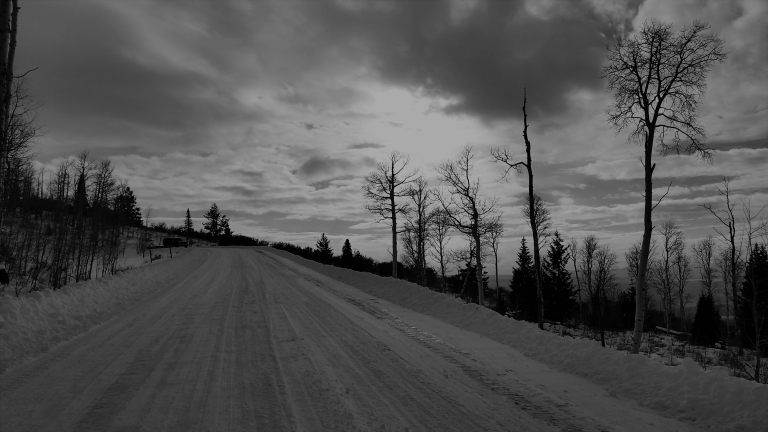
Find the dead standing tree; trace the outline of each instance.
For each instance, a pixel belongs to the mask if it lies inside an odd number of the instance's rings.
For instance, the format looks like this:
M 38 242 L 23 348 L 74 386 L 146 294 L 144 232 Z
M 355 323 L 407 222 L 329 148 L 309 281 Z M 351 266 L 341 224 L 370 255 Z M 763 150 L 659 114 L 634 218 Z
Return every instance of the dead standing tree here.
M 647 287 L 646 272 L 653 228 L 652 211 L 662 200 L 653 205 L 652 176 L 656 165 L 652 161 L 653 152 L 657 147 L 661 157 L 670 154 L 693 154 L 705 160 L 711 160 L 713 154 L 702 144 L 705 134 L 696 114 L 697 107 L 706 90 L 706 76 L 714 64 L 725 61 L 726 55 L 723 49 L 723 41 L 715 35 L 705 33 L 709 28 L 708 24 L 697 21 L 676 34 L 672 32 L 672 26 L 651 20 L 645 23 L 639 31 L 631 37 L 620 37 L 614 46 L 608 48 L 608 65 L 604 67 L 602 77 L 608 79 L 608 89 L 613 92 L 615 103 L 607 110 L 608 122 L 618 131 L 630 128 L 630 140 L 643 143 L 644 155 L 641 161 L 644 167 L 645 186 L 644 229 L 638 276 L 635 321 L 632 352 L 639 353 L 645 312 L 643 298 Z
M 499 148 L 491 150 L 491 154 L 495 161 L 505 163 L 507 167 L 501 177 L 506 178 L 512 169 L 522 174 L 522 168 L 525 167 L 528 174 L 528 204 L 527 208 L 535 211 L 528 211 L 529 222 L 532 231 L 533 241 L 535 275 L 537 290 L 538 314 L 538 327 L 543 330 L 543 315 L 544 317 L 541 277 L 541 267 L 539 237 L 539 229 L 537 225 L 538 219 L 536 210 L 540 209 L 536 204 L 533 183 L 533 172 L 531 154 L 531 144 L 528 135 L 528 128 L 526 107 L 527 97 L 524 89 L 524 102 L 522 107 L 524 118 L 524 126 L 523 135 L 526 146 L 526 161 L 515 161 L 514 155 L 509 148 Z
M 376 170 L 365 177 L 365 182 L 363 186 L 364 196 L 367 201 L 366 208 L 371 213 L 380 217 L 377 221 L 391 220 L 392 242 L 392 277 L 397 278 L 397 224 L 397 214 L 406 214 L 409 208 L 408 204 L 399 204 L 396 199 L 410 196 L 408 187 L 417 177 L 417 170 L 409 172 L 405 171 L 410 159 L 395 150 L 389 156 L 387 161 L 377 164 Z
M 480 183 L 478 179 L 471 179 L 474 157 L 472 145 L 466 145 L 456 160 L 442 162 L 436 169 L 441 178 L 441 182 L 446 185 L 449 193 L 448 197 L 438 193 L 437 198 L 451 220 L 451 225 L 458 231 L 471 237 L 474 243 L 474 254 L 477 261 L 478 303 L 484 307 L 482 251 L 482 239 L 500 218 L 494 212 L 497 203 L 495 199 L 485 199 L 480 196 Z

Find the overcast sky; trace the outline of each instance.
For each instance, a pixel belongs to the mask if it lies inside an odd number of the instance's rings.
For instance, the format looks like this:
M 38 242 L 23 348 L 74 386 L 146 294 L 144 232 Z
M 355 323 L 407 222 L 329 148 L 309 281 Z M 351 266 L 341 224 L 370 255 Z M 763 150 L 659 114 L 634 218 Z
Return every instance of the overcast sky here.
M 522 156 L 522 88 L 527 88 L 536 191 L 550 204 L 555 226 L 567 238 L 593 234 L 622 253 L 642 235 L 642 185 L 641 148 L 607 126 L 604 112 L 612 98 L 600 76 L 608 45 L 652 18 L 674 24 L 678 29 L 698 19 L 708 22 L 724 41 L 729 58 L 710 72 L 707 93 L 699 112 L 715 157 L 711 166 L 690 157 L 656 158 L 655 185 L 661 192 L 672 182 L 669 195 L 654 213 L 655 221 L 674 220 L 683 227 L 690 242 L 709 234 L 715 221 L 699 204 L 721 205 L 716 189 L 722 176 L 729 176 L 737 196 L 751 196 L 754 204 L 768 203 L 768 2 L 762 0 L 530 1 L 355 1 L 351 0 L 261 1 L 20 0 L 17 71 L 38 68 L 27 77 L 30 90 L 42 104 L 38 116 L 46 134 L 34 146 L 40 162 L 50 167 L 87 149 L 93 159 L 111 158 L 120 177 L 128 180 L 142 208 L 152 205 L 157 220 L 178 226 L 189 207 L 199 229 L 203 214 L 214 201 L 229 218 L 236 233 L 310 246 L 325 231 L 338 253 L 345 238 L 364 254 L 386 261 L 389 231 L 365 211 L 361 179 L 394 149 L 407 154 L 433 186 L 438 184 L 434 166 L 472 143 L 476 151 L 475 176 L 481 180 L 483 195 L 498 197 L 506 226 L 499 273 L 510 274 L 521 237 L 531 235 L 519 212 L 527 189 L 527 176 L 513 176 L 507 183 L 499 179 L 501 167 L 490 162 L 490 147 L 509 145 Z

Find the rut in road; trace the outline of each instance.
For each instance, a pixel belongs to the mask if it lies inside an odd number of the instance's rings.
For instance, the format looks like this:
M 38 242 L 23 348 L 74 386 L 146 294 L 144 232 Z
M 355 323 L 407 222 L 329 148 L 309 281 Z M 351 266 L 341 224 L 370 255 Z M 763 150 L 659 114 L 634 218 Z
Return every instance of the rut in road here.
M 312 273 L 250 249 L 210 249 L 193 251 L 181 258 L 190 262 L 177 277 L 178 283 L 157 291 L 132 309 L 31 361 L 0 375 L 0 429 L 5 430 L 336 430 L 465 431 L 469 430 L 592 431 L 605 429 L 598 420 L 576 416 L 541 392 L 513 378 L 498 379 L 480 361 L 389 313 L 365 295 L 350 296 Z

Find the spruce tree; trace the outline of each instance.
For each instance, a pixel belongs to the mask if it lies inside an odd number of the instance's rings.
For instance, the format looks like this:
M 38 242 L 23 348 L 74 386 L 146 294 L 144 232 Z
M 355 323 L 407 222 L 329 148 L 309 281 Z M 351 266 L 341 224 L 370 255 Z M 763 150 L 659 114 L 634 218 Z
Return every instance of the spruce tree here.
M 521 247 L 517 258 L 516 267 L 513 271 L 513 277 L 510 283 L 511 292 L 510 295 L 510 309 L 515 312 L 515 318 L 533 322 L 538 322 L 538 313 L 536 279 L 532 256 L 526 244 L 525 237 L 521 242 Z
M 570 256 L 558 231 L 556 231 L 543 265 L 543 285 L 545 318 L 557 322 L 563 322 L 568 320 L 577 307 L 576 298 L 577 292 L 567 268 Z
M 193 223 L 190 212 L 189 207 L 186 212 L 185 218 L 183 226 L 184 232 L 187 238 L 188 239 L 192 234 L 194 230 Z
M 209 236 L 213 237 L 214 240 L 217 240 L 221 233 L 221 228 L 220 224 L 221 220 L 221 215 L 217 206 L 216 203 L 213 203 L 208 211 L 203 215 L 208 221 L 203 223 L 203 227 L 207 232 Z
M 344 244 L 342 248 L 341 262 L 342 268 L 348 268 L 353 269 L 353 263 L 354 257 L 353 253 L 349 239 L 346 239 Z
M 710 346 L 722 339 L 721 332 L 721 317 L 719 312 L 716 307 L 712 293 L 707 291 L 702 291 L 698 301 L 695 315 L 691 330 L 692 343 L 699 345 Z
M 322 263 L 327 264 L 331 263 L 333 258 L 333 250 L 330 245 L 330 241 L 323 232 L 321 236 L 316 243 L 316 247 L 315 252 L 319 258 L 316 260 Z

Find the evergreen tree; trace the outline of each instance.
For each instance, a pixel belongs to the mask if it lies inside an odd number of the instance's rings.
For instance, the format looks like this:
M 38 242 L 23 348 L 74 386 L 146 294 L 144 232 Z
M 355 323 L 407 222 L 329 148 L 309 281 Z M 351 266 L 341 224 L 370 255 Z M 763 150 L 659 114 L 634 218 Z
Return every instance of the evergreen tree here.
M 353 268 L 354 255 L 350 244 L 349 239 L 346 239 L 344 244 L 342 248 L 341 263 L 342 268 Z
M 707 291 L 702 291 L 698 301 L 695 315 L 691 330 L 691 336 L 693 344 L 710 346 L 722 339 L 721 334 L 721 317 L 719 312 L 716 307 L 712 293 Z
M 521 242 L 521 246 L 516 263 L 517 267 L 513 271 L 513 277 L 510 283 L 511 292 L 510 297 L 511 309 L 517 319 L 534 322 L 538 322 L 538 313 L 536 279 L 532 257 L 526 244 L 525 237 Z
M 186 212 L 185 218 L 183 226 L 183 230 L 187 238 L 192 235 L 194 231 L 194 227 L 189 208 L 188 208 Z
M 755 244 L 747 262 L 744 281 L 738 295 L 739 323 L 745 348 L 754 349 L 759 345 L 764 356 L 768 354 L 768 254 L 765 245 Z
M 221 215 L 217 206 L 216 203 L 213 203 L 208 211 L 203 215 L 208 221 L 203 223 L 203 227 L 207 232 L 214 240 L 218 240 L 221 233 Z
M 232 237 L 233 233 L 230 228 L 229 223 L 230 219 L 226 215 L 222 215 L 220 219 L 219 225 L 220 229 L 220 240 L 219 244 L 223 246 L 231 245 Z
M 115 198 L 114 207 L 119 216 L 125 225 L 138 227 L 142 225 L 141 209 L 137 205 L 137 200 L 129 186 L 125 186 Z
M 577 306 L 576 299 L 577 291 L 573 284 L 570 273 L 567 267 L 570 256 L 558 231 L 556 231 L 543 265 L 543 291 L 545 318 L 557 322 L 563 322 L 570 319 Z
M 330 245 L 330 241 L 323 232 L 321 236 L 316 243 L 316 247 L 315 252 L 318 257 L 317 261 L 323 263 L 328 264 L 332 262 L 333 256 L 333 250 Z
M 80 216 L 84 215 L 85 212 L 88 206 L 88 203 L 86 190 L 85 177 L 82 172 L 79 176 L 75 193 L 73 202 L 74 200 L 75 213 Z

